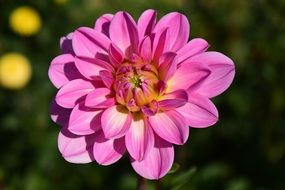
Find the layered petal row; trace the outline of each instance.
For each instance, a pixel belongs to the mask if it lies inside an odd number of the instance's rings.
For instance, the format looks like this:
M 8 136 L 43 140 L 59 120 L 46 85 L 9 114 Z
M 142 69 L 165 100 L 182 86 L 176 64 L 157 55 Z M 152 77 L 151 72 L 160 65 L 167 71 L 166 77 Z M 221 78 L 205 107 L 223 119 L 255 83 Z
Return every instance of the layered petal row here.
M 172 166 L 174 159 L 174 145 L 184 145 L 187 141 L 191 128 L 205 128 L 213 125 L 218 121 L 219 115 L 216 107 L 210 99 L 224 92 L 232 83 L 235 73 L 234 63 L 230 58 L 220 52 L 208 51 L 209 45 L 207 41 L 201 38 L 194 38 L 189 41 L 190 27 L 187 17 L 181 13 L 175 12 L 169 13 L 158 20 L 156 11 L 150 9 L 142 13 L 137 22 L 132 17 L 129 13 L 122 11 L 112 14 L 104 14 L 96 20 L 94 27 L 81 27 L 60 39 L 60 47 L 63 53 L 53 59 L 50 65 L 48 73 L 51 82 L 59 90 L 51 104 L 51 119 L 62 127 L 58 137 L 58 148 L 65 160 L 72 163 L 82 163 L 96 162 L 101 165 L 109 165 L 118 161 L 124 154 L 128 153 L 131 161 L 131 165 L 138 174 L 148 179 L 159 179 L 166 175 Z

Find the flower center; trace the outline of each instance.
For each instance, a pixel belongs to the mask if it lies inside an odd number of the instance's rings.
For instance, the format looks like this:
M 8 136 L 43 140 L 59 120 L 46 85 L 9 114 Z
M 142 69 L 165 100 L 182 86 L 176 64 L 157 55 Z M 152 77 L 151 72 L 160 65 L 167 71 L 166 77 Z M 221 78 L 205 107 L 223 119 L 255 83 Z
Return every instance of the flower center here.
M 147 105 L 153 100 L 157 98 L 158 94 L 158 74 L 157 70 L 153 65 L 149 64 L 145 64 L 141 62 L 133 63 L 126 62 L 120 65 L 116 72 L 116 78 L 114 84 L 114 89 L 116 93 L 116 98 L 117 102 L 121 104 L 126 106 L 130 111 L 134 112 L 139 111 L 141 106 Z
M 135 88 L 140 87 L 141 87 L 142 83 L 142 82 L 139 76 L 137 75 L 135 75 L 129 79 L 129 82 L 132 83 Z

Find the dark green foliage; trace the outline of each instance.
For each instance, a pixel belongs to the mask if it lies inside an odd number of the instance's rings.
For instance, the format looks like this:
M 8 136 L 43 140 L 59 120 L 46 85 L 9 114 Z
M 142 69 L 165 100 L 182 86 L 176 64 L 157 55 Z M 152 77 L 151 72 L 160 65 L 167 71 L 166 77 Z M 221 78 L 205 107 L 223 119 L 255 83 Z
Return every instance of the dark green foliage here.
M 220 120 L 214 127 L 206 129 L 192 129 L 189 139 L 185 146 L 176 147 L 176 155 L 175 162 L 180 165 L 157 184 L 148 181 L 149 190 L 158 186 L 162 189 L 209 190 L 280 190 L 285 188 L 285 85 L 284 81 L 285 63 L 284 59 L 285 45 L 285 4 L 283 0 L 270 1 L 264 0 L 240 0 L 236 1 L 218 0 L 202 0 L 198 1 L 176 0 L 164 0 L 160 1 L 150 0 L 71 0 L 65 5 L 61 6 L 57 5 L 51 0 L 13 0 L 0 0 L 0 56 L 6 52 L 15 51 L 23 53 L 30 59 L 33 69 L 32 79 L 27 87 L 20 91 L 11 91 L 0 88 L 0 189 L 46 190 L 53 189 L 73 190 L 82 189 L 135 189 L 137 176 L 131 167 L 127 155 L 116 164 L 106 167 L 95 164 L 77 165 L 66 162 L 61 156 L 57 148 L 57 135 L 60 128 L 50 120 L 49 111 L 49 105 L 57 90 L 49 82 L 47 72 L 51 59 L 59 54 L 59 38 L 80 26 L 93 26 L 95 19 L 102 14 L 108 12 L 113 13 L 119 10 L 125 10 L 129 12 L 137 19 L 141 12 L 148 8 L 158 9 L 159 17 L 171 11 L 178 11 L 186 14 L 191 23 L 191 38 L 198 37 L 205 38 L 211 45 L 210 50 L 220 51 L 232 58 L 236 66 L 236 77 L 230 89 L 214 100 L 219 110 Z M 43 20 L 43 26 L 39 34 L 33 37 L 21 37 L 11 31 L 8 24 L 9 13 L 20 5 L 29 5 L 38 10 Z

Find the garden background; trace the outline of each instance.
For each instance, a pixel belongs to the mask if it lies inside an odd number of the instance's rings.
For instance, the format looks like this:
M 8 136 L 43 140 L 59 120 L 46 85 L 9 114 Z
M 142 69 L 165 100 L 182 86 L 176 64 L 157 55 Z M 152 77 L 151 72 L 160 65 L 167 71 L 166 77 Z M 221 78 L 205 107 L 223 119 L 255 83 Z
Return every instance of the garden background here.
M 236 1 L 220 0 L 201 0 L 193 1 L 187 0 L 75 0 L 0 0 L 0 58 L 10 52 L 22 53 L 29 61 L 32 69 L 31 79 L 23 88 L 9 89 L 4 85 L 0 86 L 0 190 L 12 190 L 16 189 L 29 190 L 62 189 L 72 190 L 83 189 L 135 189 L 137 176 L 131 166 L 127 155 L 117 163 L 106 167 L 93 163 L 82 165 L 70 164 L 62 158 L 57 148 L 57 136 L 60 128 L 51 121 L 49 113 L 49 104 L 57 92 L 48 79 L 47 72 L 51 59 L 60 53 L 59 46 L 59 38 L 65 35 L 80 26 L 93 26 L 96 18 L 105 13 L 114 13 L 120 10 L 128 11 L 136 19 L 145 9 L 152 8 L 158 11 L 159 17 L 171 11 L 179 11 L 187 16 L 191 24 L 191 34 L 190 38 L 201 37 L 207 40 L 211 45 L 210 50 L 222 52 L 234 60 L 236 68 L 236 74 L 233 84 L 225 93 L 214 99 L 220 114 L 220 121 L 212 127 L 200 130 L 191 129 L 189 141 L 183 146 L 176 146 L 175 166 L 171 173 L 161 180 L 158 185 L 153 182 L 148 182 L 149 189 L 153 189 L 158 186 L 162 189 L 213 190 L 280 190 L 285 189 L 285 66 L 284 58 L 285 48 L 285 0 L 240 0 Z M 12 11 L 22 6 L 30 6 L 38 13 L 41 19 L 40 30 L 29 36 L 22 35 L 14 29 L 10 22 Z

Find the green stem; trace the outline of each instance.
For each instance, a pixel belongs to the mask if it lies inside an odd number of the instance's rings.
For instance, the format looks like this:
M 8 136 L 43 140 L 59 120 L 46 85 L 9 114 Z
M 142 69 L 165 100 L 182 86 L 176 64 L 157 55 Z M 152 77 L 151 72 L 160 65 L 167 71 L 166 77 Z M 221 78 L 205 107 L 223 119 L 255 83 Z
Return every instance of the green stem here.
M 140 176 L 138 176 L 137 185 L 137 190 L 147 190 L 147 184 L 146 181 L 147 183 L 146 179 Z
M 160 180 L 157 180 L 155 183 L 155 190 L 161 190 L 161 185 Z

